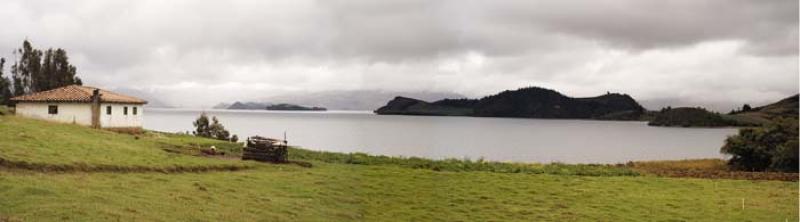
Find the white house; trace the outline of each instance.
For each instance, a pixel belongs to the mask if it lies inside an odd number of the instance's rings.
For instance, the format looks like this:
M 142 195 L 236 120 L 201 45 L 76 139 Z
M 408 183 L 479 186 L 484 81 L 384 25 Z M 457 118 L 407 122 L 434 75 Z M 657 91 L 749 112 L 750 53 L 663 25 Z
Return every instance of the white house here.
M 143 106 L 147 101 L 134 97 L 92 87 L 75 85 L 70 85 L 65 87 L 19 96 L 10 99 L 16 106 L 16 115 L 58 122 L 71 123 L 99 128 L 141 128 L 143 120 Z

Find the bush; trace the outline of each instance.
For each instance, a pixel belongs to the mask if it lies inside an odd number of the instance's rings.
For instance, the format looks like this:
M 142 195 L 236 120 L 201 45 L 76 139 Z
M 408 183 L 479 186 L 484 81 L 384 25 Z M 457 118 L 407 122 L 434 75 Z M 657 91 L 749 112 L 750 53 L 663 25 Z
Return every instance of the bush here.
M 798 124 L 797 119 L 779 119 L 772 123 L 760 128 L 749 128 L 741 129 L 738 135 L 731 136 L 726 139 L 725 145 L 721 149 L 721 153 L 733 155 L 727 164 L 732 168 L 738 170 L 765 171 L 763 170 L 790 172 L 798 172 Z
M 193 133 L 196 136 L 210 138 L 227 141 L 231 141 L 230 134 L 218 120 L 215 116 L 212 117 L 212 121 L 210 123 L 206 114 L 204 112 L 192 123 L 196 129 Z
M 238 136 L 234 134 L 234 136 L 233 134 L 230 138 L 230 142 L 237 143 L 238 141 Z

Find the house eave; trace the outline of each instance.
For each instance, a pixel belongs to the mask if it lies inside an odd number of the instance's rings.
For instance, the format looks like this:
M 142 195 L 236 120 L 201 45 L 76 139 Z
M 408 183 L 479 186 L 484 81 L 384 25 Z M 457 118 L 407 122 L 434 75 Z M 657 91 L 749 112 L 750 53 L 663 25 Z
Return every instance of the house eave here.
M 12 100 L 11 102 L 15 104 L 20 103 L 80 103 L 91 104 L 91 101 L 74 101 L 54 100 Z M 120 104 L 129 104 L 140 105 L 144 105 L 148 103 L 147 101 L 141 102 L 132 102 L 112 101 L 101 101 L 101 103 Z

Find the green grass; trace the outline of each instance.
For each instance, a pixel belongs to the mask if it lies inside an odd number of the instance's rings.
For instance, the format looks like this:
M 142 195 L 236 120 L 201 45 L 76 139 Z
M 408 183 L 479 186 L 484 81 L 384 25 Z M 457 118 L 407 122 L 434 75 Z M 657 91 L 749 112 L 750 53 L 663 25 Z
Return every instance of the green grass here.
M 556 221 L 747 221 L 797 221 L 797 183 L 639 177 L 593 177 L 539 174 L 503 174 L 483 172 L 440 172 L 389 166 L 369 166 L 317 163 L 314 168 L 303 168 L 291 165 L 267 165 L 253 170 L 196 174 L 118 174 L 106 173 L 84 174 L 0 173 L 0 215 L 22 220 L 39 221 L 45 220 L 104 221 L 112 220 L 215 221 L 221 220 L 236 221 L 457 221 L 535 221 L 539 220 Z M 741 200 L 745 199 L 745 209 L 741 208 Z
M 291 148 L 290 159 L 310 161 L 314 166 L 306 168 L 290 164 L 266 164 L 191 155 L 200 147 L 215 146 L 235 155 L 241 148 L 236 144 L 181 135 L 149 132 L 138 137 L 64 124 L 58 124 L 0 115 L 0 157 L 11 160 L 48 164 L 83 164 L 133 166 L 189 166 L 244 165 L 253 167 L 245 170 L 192 173 L 129 172 L 40 172 L 0 166 L 0 220 L 21 221 L 260 221 L 773 221 L 798 221 L 798 182 L 668 178 L 628 174 L 628 169 L 603 165 L 529 164 L 458 160 L 433 160 L 319 152 Z M 688 168 L 705 164 L 685 163 Z
M 38 164 L 95 166 L 105 165 L 122 166 L 146 166 L 155 167 L 188 166 L 233 165 L 243 165 L 248 164 L 243 162 L 198 157 L 176 153 L 167 152 L 163 149 L 195 149 L 216 145 L 228 148 L 230 143 L 221 142 L 214 140 L 150 132 L 137 136 L 92 129 L 72 124 L 60 124 L 11 116 L 0 116 L 0 158 L 10 161 Z
M 365 165 L 386 165 L 397 166 L 415 169 L 427 169 L 437 171 L 444 171 L 461 172 L 478 171 L 502 173 L 554 174 L 561 175 L 606 176 L 636 176 L 640 174 L 632 169 L 610 165 L 594 164 L 567 164 L 555 163 L 547 164 L 525 163 L 497 162 L 485 161 L 482 159 L 475 160 L 465 159 L 454 159 L 434 160 L 422 158 L 410 157 L 392 157 L 379 155 L 370 155 L 363 153 L 341 153 L 318 151 L 314 151 L 292 148 L 289 152 L 289 158 L 292 159 L 320 161 L 330 163 Z
M 4 106 L 0 105 L 0 115 L 11 115 L 10 109 L 6 106 Z

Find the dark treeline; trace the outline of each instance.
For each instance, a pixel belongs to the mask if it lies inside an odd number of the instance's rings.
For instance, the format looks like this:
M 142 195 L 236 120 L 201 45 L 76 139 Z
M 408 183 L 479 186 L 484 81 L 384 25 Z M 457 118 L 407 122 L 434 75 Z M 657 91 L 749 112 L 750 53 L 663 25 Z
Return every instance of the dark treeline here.
M 7 104 L 10 97 L 36 92 L 45 91 L 63 86 L 75 84 L 82 85 L 82 81 L 77 75 L 77 70 L 75 66 L 69 63 L 69 59 L 66 50 L 59 48 L 56 49 L 50 48 L 46 50 L 35 49 L 29 40 L 24 40 L 21 48 L 16 49 L 12 52 L 18 60 L 14 61 L 9 70 L 10 76 L 6 76 L 5 67 L 6 58 L 0 58 L 0 104 Z
M 732 118 L 727 118 L 719 113 L 709 111 L 701 107 L 680 107 L 678 108 L 666 107 L 655 113 L 654 118 L 647 124 L 651 126 L 669 126 L 692 127 L 715 127 L 738 126 L 753 126 L 753 124 L 742 122 Z

